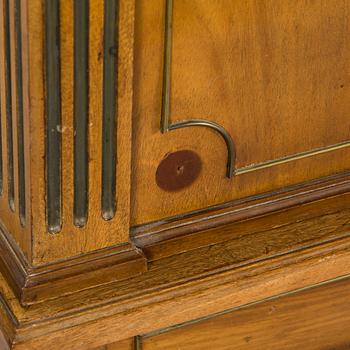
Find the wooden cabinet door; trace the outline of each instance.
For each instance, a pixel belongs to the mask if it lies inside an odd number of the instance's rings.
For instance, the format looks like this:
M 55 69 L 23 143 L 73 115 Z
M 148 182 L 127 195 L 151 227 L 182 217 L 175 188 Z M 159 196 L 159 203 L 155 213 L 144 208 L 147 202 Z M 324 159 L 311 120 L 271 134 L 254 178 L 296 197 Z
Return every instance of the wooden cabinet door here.
M 260 1 L 196 0 L 141 0 L 136 2 L 136 11 L 133 164 L 133 185 L 132 224 L 137 225 L 252 196 L 345 171 L 350 166 L 350 48 L 347 38 L 350 33 L 350 3 L 346 1 L 264 0 Z M 233 177 L 227 177 L 228 153 L 232 156 Z M 161 120 L 168 117 L 169 124 L 161 133 Z M 228 140 L 232 140 L 231 150 Z

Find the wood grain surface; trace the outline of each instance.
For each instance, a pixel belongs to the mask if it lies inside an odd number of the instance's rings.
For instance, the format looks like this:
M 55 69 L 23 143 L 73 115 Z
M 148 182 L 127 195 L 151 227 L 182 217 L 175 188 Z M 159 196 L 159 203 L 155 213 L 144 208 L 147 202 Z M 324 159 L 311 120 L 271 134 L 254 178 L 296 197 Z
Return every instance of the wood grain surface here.
M 323 350 L 348 347 L 349 296 L 350 253 L 349 188 L 350 150 L 350 47 L 347 39 L 350 33 L 350 2 L 346 0 L 236 0 L 88 0 L 0 0 L 0 115 L 1 119 L 0 180 L 0 313 L 0 346 L 18 350 L 38 350 L 130 349 L 137 346 L 133 337 L 141 335 L 146 350 L 206 345 L 208 329 L 215 330 L 214 347 L 233 346 L 256 349 L 268 343 L 274 349 L 295 346 Z M 220 124 L 229 132 L 235 144 L 235 175 L 233 179 L 226 178 L 227 146 L 217 133 L 207 128 L 192 127 L 160 133 L 163 88 L 165 32 L 166 24 L 173 29 L 169 94 L 171 122 L 200 118 Z M 197 172 L 178 187 L 167 184 L 169 163 L 161 177 L 162 189 L 157 185 L 156 174 L 159 164 L 177 150 L 183 155 L 196 153 Z M 157 331 L 264 300 L 263 304 L 165 332 Z M 166 23 L 165 6 L 173 3 L 173 24 Z M 80 205 L 88 207 L 87 216 L 77 221 L 76 210 Z M 179 163 L 170 162 L 171 171 L 187 174 Z M 291 292 L 301 293 L 269 301 L 265 299 Z M 77 156 L 82 156 L 85 172 L 77 168 Z M 53 231 L 49 221 L 52 215 L 59 221 Z M 189 340 L 188 330 L 198 335 L 197 340 Z M 87 200 L 77 204 L 77 192 Z M 75 129 L 82 122 L 85 131 Z M 77 107 L 78 94 L 83 103 Z M 83 64 L 78 54 L 84 52 Z M 77 92 L 77 85 L 87 89 Z M 315 312 L 321 316 L 313 322 Z
M 350 140 L 349 109 L 349 65 L 350 51 L 346 41 L 350 29 L 348 20 L 350 9 L 348 1 L 251 1 L 175 0 L 173 14 L 173 43 L 170 104 L 172 121 L 201 118 L 219 123 L 229 131 L 236 145 L 236 167 L 242 171 L 248 167 L 256 168 L 259 164 L 330 146 Z M 133 152 L 134 156 L 132 179 L 133 194 L 132 209 L 132 225 L 140 224 L 260 193 L 346 170 L 350 164 L 349 147 L 339 149 L 237 175 L 231 180 L 225 177 L 227 153 L 225 143 L 216 133 L 206 128 L 192 127 L 161 134 L 160 130 L 165 14 L 165 0 L 139 0 L 136 5 L 135 67 Z M 156 185 L 155 176 L 158 165 L 167 154 L 180 150 L 192 150 L 200 155 L 203 167 L 201 175 L 190 187 L 174 193 L 165 192 Z
M 23 308 L 3 278 L 0 278 L 0 327 L 8 339 L 15 344 L 14 348 L 18 350 L 32 350 L 45 346 L 53 350 L 59 350 L 64 343 L 66 350 L 93 348 L 223 311 L 277 295 L 348 275 L 350 263 L 349 212 L 345 210 L 340 212 L 302 221 L 217 245 L 202 248 L 152 262 L 147 272 L 127 280 L 104 284 L 59 298 L 49 300 Z
M 31 242 L 31 204 L 29 192 L 30 177 L 29 166 L 30 151 L 28 146 L 25 148 L 26 180 L 27 185 L 25 193 L 21 194 L 26 197 L 26 224 L 23 226 L 20 221 L 18 202 L 19 204 L 18 187 L 18 163 L 17 118 L 19 108 L 23 107 L 24 115 L 24 133 L 26 146 L 30 140 L 29 131 L 29 115 L 30 111 L 29 106 L 29 97 L 28 84 L 29 74 L 28 57 L 29 53 L 28 48 L 28 39 L 26 29 L 27 23 L 26 16 L 22 16 L 22 21 L 19 26 L 15 24 L 15 1 L 0 0 L 0 6 L 0 88 L 1 139 L 2 183 L 2 190 L 0 196 L 0 206 L 1 224 L 6 226 L 13 236 L 27 258 L 30 259 L 32 251 Z M 23 105 L 19 105 L 17 102 L 18 97 L 17 78 L 20 73 L 22 75 L 23 85 Z M 21 30 L 22 50 L 20 53 L 16 51 L 16 32 Z M 15 62 L 17 54 L 22 54 L 22 60 L 23 64 L 22 68 L 17 69 Z M 26 12 L 27 7 L 25 2 L 22 3 L 22 14 Z
M 142 344 L 142 350 L 209 350 L 213 349 L 228 350 L 237 350 L 241 349 L 254 350 L 266 349 L 271 350 L 295 350 L 299 349 L 312 350 L 345 350 L 350 348 L 350 309 L 349 304 L 350 296 L 350 281 L 346 280 L 275 299 L 263 303 L 238 310 L 187 325 L 180 325 L 166 331 L 161 331 L 157 334 L 143 337 Z
M 186 251 L 207 245 L 211 245 L 233 239 L 235 236 L 245 234 L 240 225 L 247 229 L 246 234 L 254 234 L 257 228 L 275 227 L 303 219 L 315 217 L 349 208 L 349 200 L 350 180 L 349 173 L 345 173 L 302 185 L 284 189 L 275 193 L 239 201 L 235 201 L 204 210 L 192 212 L 185 216 L 180 216 L 131 228 L 131 239 L 137 246 L 141 248 L 150 260 L 157 259 Z
M 35 237 L 33 251 L 33 263 L 40 264 L 128 241 L 129 221 L 129 184 L 130 162 L 131 104 L 133 21 L 134 6 L 132 1 L 124 1 L 120 2 L 119 32 L 119 74 L 118 85 L 120 93 L 118 97 L 118 128 L 117 211 L 115 218 L 109 221 L 103 220 L 101 212 L 102 128 L 102 65 L 104 5 L 104 1 L 90 1 L 89 51 L 89 153 L 89 215 L 87 225 L 81 229 L 74 226 L 73 209 L 73 116 L 72 74 L 74 65 L 72 61 L 73 51 L 73 1 L 60 2 L 60 25 L 61 57 L 62 123 L 62 201 L 63 205 L 62 232 L 56 235 L 48 235 L 45 222 L 45 165 L 42 157 L 45 153 L 44 146 L 44 105 L 40 97 L 44 95 L 41 54 L 42 50 L 43 25 L 42 20 L 43 0 L 36 0 L 31 3 L 29 12 L 29 31 L 31 47 L 32 101 L 32 173 L 34 174 L 32 184 L 32 198 L 35 221 L 33 227 Z
M 192 234 L 166 239 L 152 243 L 147 244 L 147 240 L 141 244 L 144 253 L 150 261 L 163 258 L 184 252 L 188 252 L 201 247 L 210 246 L 239 238 L 248 237 L 255 234 L 259 235 L 263 231 L 271 232 L 272 229 L 282 228 L 283 226 L 287 227 L 290 223 L 295 221 L 302 222 L 317 220 L 317 216 L 321 213 L 326 216 L 332 213 L 336 215 L 339 210 L 349 208 L 350 195 L 345 196 L 338 196 L 318 201 L 314 203 L 298 206 L 285 211 L 280 211 L 270 215 L 262 215 L 252 220 L 247 220 L 207 229 L 203 231 L 196 231 Z
M 101 347 L 95 348 L 90 350 L 135 350 L 134 343 L 134 339 L 132 338 L 130 338 L 128 339 L 114 343 L 108 344 Z
M 11 233 L 30 264 L 39 265 L 127 242 L 129 238 L 132 89 L 133 57 L 134 1 L 128 0 L 117 2 L 116 11 L 118 15 L 113 24 L 105 20 L 105 1 L 89 1 L 86 21 L 90 24 L 85 34 L 88 49 L 86 59 L 88 63 L 87 83 L 88 95 L 88 122 L 86 134 L 88 146 L 86 170 L 75 168 L 75 155 L 85 152 L 74 147 L 77 134 L 74 130 L 76 119 L 85 117 L 75 115 L 77 100 L 75 87 L 77 83 L 75 71 L 77 64 L 73 54 L 78 42 L 74 27 L 80 16 L 74 10 L 74 1 L 58 1 L 57 49 L 58 57 L 54 65 L 59 75 L 55 89 L 59 89 L 58 123 L 51 132 L 57 133 L 61 142 L 58 152 L 49 151 L 46 142 L 50 107 L 48 86 L 49 74 L 46 66 L 48 61 L 46 48 L 50 40 L 46 40 L 45 23 L 51 19 L 45 17 L 45 6 L 50 3 L 43 0 L 24 0 L 14 1 L 0 0 L 0 35 L 1 39 L 0 62 L 1 89 L 1 163 L 3 171 L 0 177 L 2 188 L 0 195 L 0 205 L 1 223 L 6 231 Z M 111 100 L 117 107 L 117 111 L 111 118 L 116 124 L 115 130 L 108 130 L 116 139 L 116 152 L 111 155 L 119 164 L 109 171 L 116 173 L 116 196 L 116 215 L 106 220 L 102 218 L 102 197 L 103 151 L 103 143 L 104 87 L 103 69 L 107 57 L 116 57 L 115 77 L 117 81 Z M 79 205 L 88 207 L 85 227 L 77 227 L 77 219 L 74 215 L 76 187 L 81 179 L 74 179 L 78 169 L 88 180 L 87 190 L 80 192 L 88 199 Z M 50 234 L 48 219 L 50 211 L 49 205 L 52 201 L 49 197 L 48 184 L 57 187 L 60 194 L 54 201 L 54 206 L 59 212 L 61 224 L 57 226 L 58 234 Z M 107 25 L 118 36 L 109 48 L 104 40 L 104 29 Z M 23 128 L 25 151 L 23 156 L 25 165 L 25 177 L 21 176 L 20 160 L 22 156 L 20 149 L 20 133 Z M 59 167 L 57 179 L 48 176 L 48 163 L 51 159 Z M 25 197 L 25 223 L 20 222 L 20 200 Z M 20 112 L 23 108 L 24 128 L 20 127 Z M 20 87 L 23 91 L 23 103 L 19 103 Z M 22 61 L 22 66 L 18 66 L 18 56 Z M 20 186 L 25 180 L 25 187 Z M 115 177 L 111 174 L 112 183 Z M 55 11 L 55 6 L 50 10 Z

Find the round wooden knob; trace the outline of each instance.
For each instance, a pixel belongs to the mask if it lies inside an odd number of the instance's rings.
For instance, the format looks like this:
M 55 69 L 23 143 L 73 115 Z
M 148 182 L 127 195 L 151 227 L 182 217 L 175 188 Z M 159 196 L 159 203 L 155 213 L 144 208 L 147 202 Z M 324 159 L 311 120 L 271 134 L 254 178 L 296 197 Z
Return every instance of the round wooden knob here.
M 198 154 L 190 150 L 181 150 L 167 155 L 160 163 L 156 172 L 156 184 L 162 189 L 166 191 L 178 191 L 191 185 L 198 177 L 202 168 L 201 160 Z

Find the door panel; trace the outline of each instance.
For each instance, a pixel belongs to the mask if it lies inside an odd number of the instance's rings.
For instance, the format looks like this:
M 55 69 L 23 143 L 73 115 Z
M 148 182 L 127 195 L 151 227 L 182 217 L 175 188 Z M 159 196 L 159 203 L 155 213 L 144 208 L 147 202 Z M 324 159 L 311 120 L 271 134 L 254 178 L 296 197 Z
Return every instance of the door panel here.
M 136 10 L 136 74 L 134 95 L 135 109 L 134 119 L 133 224 L 140 224 L 229 201 L 273 190 L 346 170 L 350 164 L 350 83 L 350 48 L 348 44 L 350 3 L 346 1 L 282 1 L 172 0 L 139 0 Z M 188 149 L 198 154 L 201 172 L 175 191 L 159 186 L 157 169 L 160 163 L 174 153 Z M 197 119 L 214 122 L 224 128 L 234 144 L 234 174 L 232 178 L 227 177 L 228 148 L 222 135 L 210 127 L 192 126 L 161 133 L 160 125 L 165 95 L 169 98 L 169 121 L 174 124 L 179 121 Z M 194 165 L 186 157 L 170 164 L 163 178 L 163 182 L 186 175 L 186 168 Z M 163 59 L 166 47 L 171 48 L 168 59 Z M 167 75 L 169 84 L 164 86 L 163 79 Z M 164 66 L 170 69 L 164 74 Z

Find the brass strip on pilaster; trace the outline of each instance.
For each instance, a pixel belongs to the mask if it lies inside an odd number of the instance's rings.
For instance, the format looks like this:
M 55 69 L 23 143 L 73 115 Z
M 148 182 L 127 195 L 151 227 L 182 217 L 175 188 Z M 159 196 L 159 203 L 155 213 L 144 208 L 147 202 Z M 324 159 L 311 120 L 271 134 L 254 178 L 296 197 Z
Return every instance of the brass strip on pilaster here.
M 117 93 L 118 71 L 118 37 L 119 7 L 119 1 L 115 0 L 105 1 L 104 16 L 104 54 L 103 77 L 103 113 L 102 158 L 102 218 L 108 221 L 114 217 L 116 210 L 116 165 L 117 161 L 116 156 L 117 148 L 116 150 L 117 137 L 116 133 L 117 123 Z
M 138 336 L 140 335 L 134 337 L 134 350 L 142 350 L 142 336 Z
M 86 224 L 88 216 L 88 134 L 89 94 L 89 70 L 88 66 L 89 62 L 88 58 L 89 24 L 89 1 L 83 0 L 75 0 L 74 3 L 74 224 L 80 228 Z
M 12 89 L 11 58 L 10 24 L 10 13 L 9 8 L 10 0 L 4 0 L 4 37 L 5 41 L 4 45 L 5 49 L 5 76 L 6 112 L 6 123 L 7 145 L 7 178 L 8 198 L 8 202 L 9 208 L 13 211 L 15 210 L 14 197 L 14 170 L 13 139 L 12 105 Z
M 60 60 L 59 37 L 59 0 L 45 0 L 45 53 L 46 75 L 46 152 L 45 156 L 46 160 L 46 194 L 47 198 L 46 203 L 48 229 L 50 233 L 58 233 L 61 229 L 61 104 L 60 81 Z
M 26 189 L 25 178 L 25 160 L 24 137 L 24 121 L 23 98 L 23 89 L 22 66 L 22 41 L 21 18 L 21 0 L 15 0 L 14 6 L 15 24 L 15 54 L 16 76 L 16 97 L 17 141 L 17 151 L 18 173 L 18 194 L 19 216 L 22 226 L 25 226 L 26 206 L 25 193 Z

